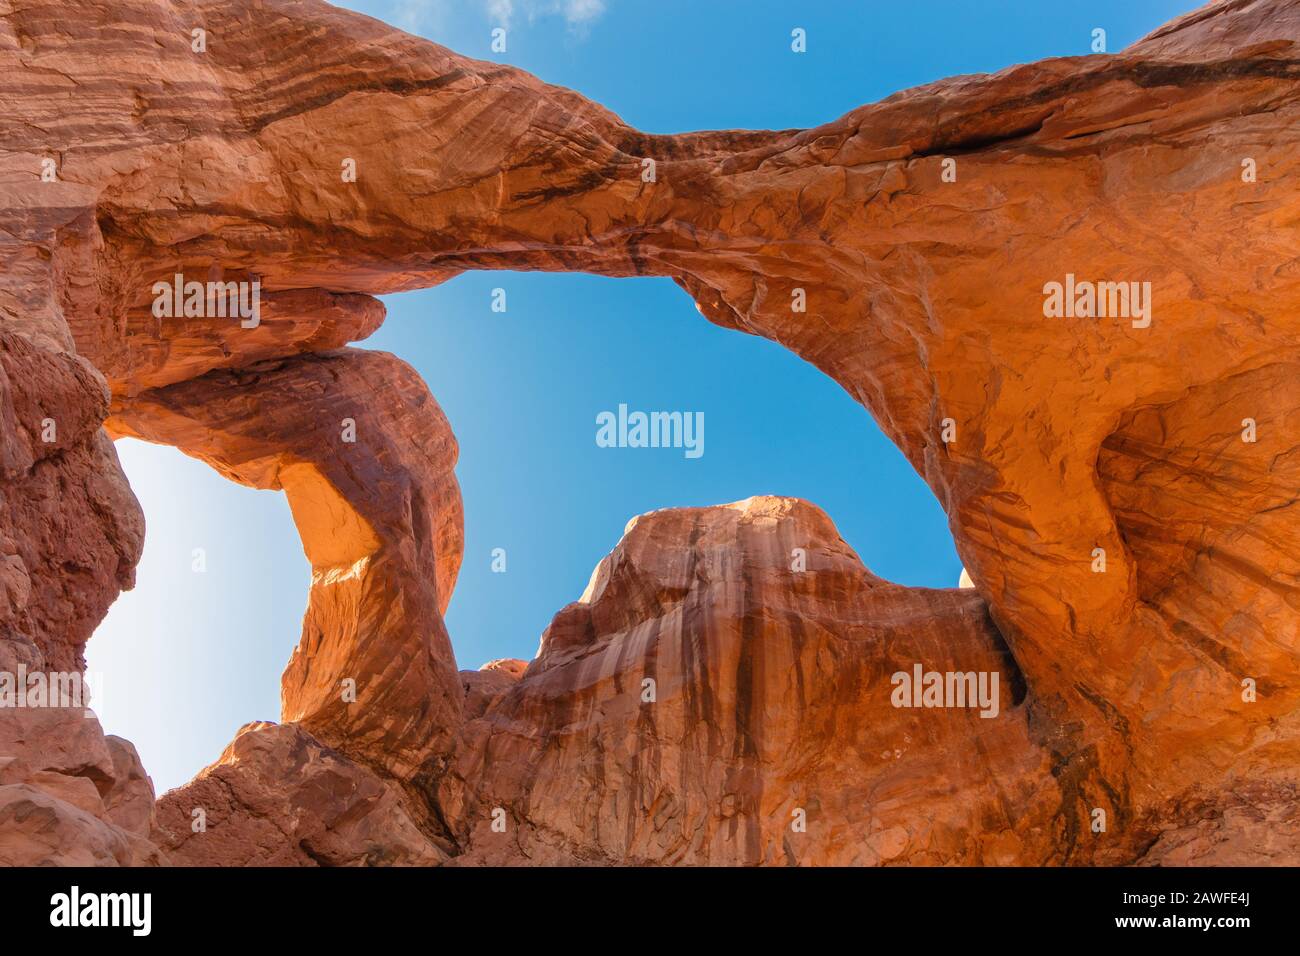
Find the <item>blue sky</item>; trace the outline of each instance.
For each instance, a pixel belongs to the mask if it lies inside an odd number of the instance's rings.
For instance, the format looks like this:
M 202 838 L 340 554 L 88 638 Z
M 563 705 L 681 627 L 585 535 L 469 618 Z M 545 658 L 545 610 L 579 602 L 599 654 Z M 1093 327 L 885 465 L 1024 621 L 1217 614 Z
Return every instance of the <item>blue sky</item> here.
M 824 508 L 872 571 L 903 584 L 952 587 L 961 571 L 943 514 L 926 486 L 863 410 L 822 373 L 770 342 L 711 326 L 670 280 L 519 273 L 464 274 L 436 289 L 388 297 L 389 320 L 363 347 L 392 351 L 420 371 L 451 422 L 462 448 L 458 472 L 466 510 L 466 558 L 446 621 L 462 669 L 502 656 L 531 658 L 552 614 L 580 595 L 596 562 L 616 544 L 629 517 L 657 508 L 724 503 L 761 493 L 801 496 Z M 912 85 L 1050 56 L 1088 54 L 1094 27 L 1107 30 L 1108 49 L 1116 51 L 1194 4 L 1183 2 L 805 2 L 620 2 L 613 0 L 356 0 L 344 4 L 477 58 L 505 61 L 582 92 L 646 131 L 813 126 Z M 310 573 L 282 494 L 238 487 L 174 450 L 123 440 L 117 447 L 149 524 L 136 590 L 120 598 L 88 647 L 89 668 L 105 686 L 97 709 L 107 729 L 136 743 L 159 791 L 182 784 L 214 758 L 246 720 L 279 718 L 279 677 L 299 636 Z M 688 460 L 680 449 L 600 449 L 595 442 L 597 413 L 629 409 L 704 412 L 704 456 Z M 507 52 L 492 54 L 490 30 L 506 25 Z M 790 30 L 807 30 L 808 53 L 790 52 Z M 492 289 L 506 289 L 507 312 L 491 311 Z M 491 571 L 493 548 L 506 550 L 506 573 Z M 195 548 L 204 549 L 206 571 L 193 570 Z

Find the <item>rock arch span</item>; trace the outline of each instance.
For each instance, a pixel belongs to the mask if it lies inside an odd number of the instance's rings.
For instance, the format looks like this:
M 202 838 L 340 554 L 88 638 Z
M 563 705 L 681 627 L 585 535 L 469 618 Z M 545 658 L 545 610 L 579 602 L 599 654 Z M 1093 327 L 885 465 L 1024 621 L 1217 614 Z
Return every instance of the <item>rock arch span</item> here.
M 644 135 L 578 95 L 504 66 L 474 62 L 365 18 L 316 3 L 205 3 L 204 26 L 224 41 L 199 59 L 187 45 L 190 13 L 156 0 L 120 0 L 58 30 L 37 6 L 7 13 L 4 55 L 30 80 L 11 129 L 0 308 L 9 381 L 4 476 L 8 492 L 53 471 L 78 489 L 60 509 L 86 508 L 97 483 L 120 500 L 111 519 L 97 505 L 76 541 L 32 546 L 30 523 L 9 518 L 8 608 L 0 617 L 49 658 L 73 658 L 139 555 L 123 480 L 95 425 L 187 446 L 236 480 L 286 487 L 318 575 L 303 648 L 285 676 L 288 729 L 258 728 L 238 738 L 216 772 L 276 783 L 276 766 L 346 761 L 380 789 L 369 803 L 318 801 L 312 820 L 379 820 L 395 799 L 428 847 L 396 849 L 412 832 L 374 827 L 337 846 L 337 825 L 278 837 L 308 861 L 549 860 L 688 862 L 1064 862 L 1250 858 L 1250 823 L 1295 799 L 1295 633 L 1281 539 L 1293 523 L 1284 488 L 1297 435 L 1289 389 L 1259 393 L 1295 362 L 1298 3 L 1282 0 L 1214 2 L 1115 55 L 1057 59 L 908 90 L 813 130 Z M 351 459 L 305 443 L 336 427 L 297 419 L 275 382 L 330 405 L 325 382 L 367 380 L 348 344 L 382 321 L 375 295 L 437 283 L 468 268 L 562 269 L 674 277 L 711 321 L 776 340 L 828 372 L 869 409 L 939 496 L 979 594 L 904 590 L 873 581 L 811 507 L 777 500 L 647 517 L 632 527 L 587 599 L 561 613 L 523 678 L 504 667 L 458 696 L 440 614 L 459 562 L 452 442 L 426 389 L 394 362 L 395 404 L 354 393 L 361 435 Z M 963 670 L 966 656 L 1022 678 L 1025 694 L 995 730 L 960 718 L 914 725 L 882 703 L 880 679 L 895 660 L 925 652 Z M 262 282 L 263 324 L 243 331 L 222 319 L 159 325 L 147 290 L 175 273 Z M 1044 319 L 1041 288 L 1068 275 L 1152 282 L 1153 323 Z M 1165 467 L 1214 452 L 1227 470 L 1244 454 L 1250 493 L 1230 505 L 1173 506 Z M 625 679 L 672 666 L 679 709 L 661 725 L 627 703 Z M 388 704 L 359 715 L 329 702 L 329 685 L 350 666 L 373 668 Z M 813 538 L 823 559 L 803 591 L 777 577 L 770 553 L 792 535 Z M 266 840 L 168 842 L 174 860 L 258 861 Z M 1159 502 L 1174 507 L 1179 547 L 1199 551 L 1192 572 L 1155 566 L 1168 552 L 1144 518 Z M 1270 421 L 1264 440 L 1227 458 L 1208 412 Z M 64 446 L 36 448 L 31 416 L 50 407 L 72 420 Z M 784 821 L 787 799 L 817 800 L 820 827 L 794 842 Z M 230 810 L 228 832 L 257 832 L 256 787 Z M 1205 593 L 1238 607 L 1230 628 L 1207 636 Z M 43 616 L 24 595 L 34 581 L 71 610 Z M 74 545 L 86 574 L 75 597 L 60 574 Z M 881 741 L 843 725 L 856 719 L 910 745 L 875 751 Z M 507 840 L 483 828 L 483 809 L 506 810 Z M 41 156 L 60 156 L 58 182 L 38 182 Z M 404 414 L 424 428 L 430 447 L 401 432 Z M 719 534 L 744 560 L 717 566 Z M 1243 676 L 1269 691 L 1249 703 L 1238 692 Z M 1103 838 L 1087 826 L 1097 808 L 1113 821 Z M 807 727 L 825 735 L 821 749 L 796 745 Z M 1252 183 L 1239 176 L 1244 154 L 1264 172 Z M 960 770 L 935 765 L 932 754 L 961 754 Z M 957 182 L 939 178 L 941 160 L 956 157 Z M 656 183 L 640 180 L 642 158 L 657 160 Z M 806 290 L 808 313 L 789 310 L 794 289 Z M 338 176 L 342 159 L 356 160 L 356 183 Z M 1259 530 L 1224 543 L 1233 521 Z M 1092 571 L 1093 549 L 1106 550 L 1107 572 Z M 361 476 L 394 476 L 375 494 Z

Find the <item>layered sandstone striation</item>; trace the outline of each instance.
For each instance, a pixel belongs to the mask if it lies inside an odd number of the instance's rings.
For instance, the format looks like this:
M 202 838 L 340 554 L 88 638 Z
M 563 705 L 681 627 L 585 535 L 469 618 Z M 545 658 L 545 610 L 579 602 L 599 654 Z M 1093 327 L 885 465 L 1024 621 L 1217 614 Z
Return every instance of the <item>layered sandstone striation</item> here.
M 349 349 L 284 360 L 267 360 L 235 371 L 223 370 L 142 394 L 117 411 L 109 421 L 111 432 L 169 444 L 206 462 L 230 479 L 256 488 L 284 489 L 312 568 L 312 582 L 302 638 L 282 679 L 282 713 L 329 743 L 408 781 L 431 773 L 430 762 L 447 752 L 460 718 L 462 693 L 442 615 L 451 594 L 463 551 L 461 497 L 453 472 L 458 448 L 445 417 L 414 369 L 386 353 Z
M 811 130 L 644 135 L 584 98 L 501 64 L 480 62 L 318 1 L 114 1 L 77 8 L 35 2 L 0 14 L 0 54 L 8 97 L 0 191 L 0 637 L 52 669 L 79 668 L 85 642 L 138 561 L 143 523 L 106 434 L 171 443 L 239 482 L 287 491 L 314 574 L 302 642 L 283 678 L 283 725 L 244 732 L 219 763 L 160 804 L 165 820 L 142 831 L 140 773 L 98 757 L 94 774 L 46 766 L 27 736 L 8 734 L 18 798 L 54 820 L 40 833 L 0 812 L 0 847 L 27 860 L 142 862 L 126 834 L 152 833 L 172 862 L 1011 863 L 1296 862 L 1297 644 L 1300 276 L 1300 1 L 1222 0 L 1177 20 L 1119 54 L 1054 59 L 910 89 Z M 442 618 L 463 548 L 454 438 L 426 385 L 397 358 L 348 348 L 383 320 L 376 296 L 494 267 L 673 277 L 712 322 L 778 341 L 834 377 L 875 416 L 944 505 L 973 589 L 926 592 L 872 577 L 815 507 L 775 497 L 643 516 L 598 569 L 584 598 L 556 615 L 535 661 L 459 675 Z M 893 707 L 890 675 L 913 666 L 1001 675 L 999 714 Z M 223 316 L 158 317 L 154 289 L 176 277 L 260 285 L 264 306 L 255 328 Z M 1046 283 L 1149 282 L 1138 314 L 1045 316 Z M 191 808 L 226 799 L 204 835 L 182 828 Z M 351 780 L 349 793 L 314 789 L 319 778 Z
M 1017 668 L 976 593 L 906 588 L 883 581 L 866 570 L 823 512 L 797 499 L 760 497 L 720 507 L 663 510 L 632 520 L 619 546 L 599 564 L 583 597 L 556 615 L 527 671 L 463 729 L 456 761 L 441 783 L 440 805 L 459 825 L 460 863 L 870 864 L 1046 862 L 1063 787 L 1052 777 L 1050 755 L 1031 743 Z M 933 710 L 892 707 L 891 675 L 920 661 L 927 670 L 997 673 L 1003 712 L 983 718 L 974 708 Z M 504 810 L 505 829 L 492 827 L 496 808 Z

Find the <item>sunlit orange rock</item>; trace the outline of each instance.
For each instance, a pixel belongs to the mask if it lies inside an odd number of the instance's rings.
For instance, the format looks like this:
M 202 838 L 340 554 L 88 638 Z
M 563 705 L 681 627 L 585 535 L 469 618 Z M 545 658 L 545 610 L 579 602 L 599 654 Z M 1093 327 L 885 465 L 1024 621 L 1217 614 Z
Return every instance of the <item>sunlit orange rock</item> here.
M 822 511 L 797 499 L 762 497 L 724 506 L 660 511 L 634 519 L 616 549 L 597 566 L 584 596 L 556 615 L 525 675 L 464 728 L 454 764 L 441 785 L 440 804 L 458 827 L 462 863 L 868 864 L 1049 862 L 1057 856 L 1054 814 L 1062 795 L 1047 752 L 1031 742 L 1019 673 L 977 594 L 893 586 L 868 572 Z M 893 676 L 919 665 L 926 671 L 997 674 L 989 708 L 932 709 L 893 706 Z
M 313 570 L 303 636 L 282 679 L 282 714 L 329 744 L 414 785 L 429 785 L 460 722 L 462 692 L 442 614 L 451 595 L 463 550 L 461 498 L 453 472 L 458 448 L 445 417 L 416 372 L 387 353 L 351 349 L 253 364 L 237 371 L 217 371 L 124 401 L 108 422 L 112 432 L 172 445 L 208 463 L 230 479 L 254 487 L 284 490 Z

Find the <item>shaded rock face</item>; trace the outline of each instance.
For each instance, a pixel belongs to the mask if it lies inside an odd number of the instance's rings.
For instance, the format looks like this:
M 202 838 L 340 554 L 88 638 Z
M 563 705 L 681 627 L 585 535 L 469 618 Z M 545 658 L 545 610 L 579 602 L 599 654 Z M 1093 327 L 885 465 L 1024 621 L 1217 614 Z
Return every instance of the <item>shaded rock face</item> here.
M 449 818 L 458 820 L 463 863 L 545 863 L 826 864 L 1047 862 L 1055 810 L 1063 798 L 1046 753 L 1031 743 L 1019 674 L 977 594 L 893 586 L 869 573 L 819 509 L 794 499 L 764 497 L 715 508 L 675 509 L 635 518 L 620 544 L 597 568 L 584 598 L 556 615 L 528 672 L 464 727 L 453 770 L 444 778 L 439 800 Z M 940 710 L 892 706 L 894 673 L 928 671 L 998 674 L 997 714 L 982 718 L 976 705 Z
M 105 735 L 97 719 L 86 707 L 58 706 L 9 707 L 0 711 L 0 865 L 18 866 L 35 865 L 98 866 L 156 865 L 163 861 L 158 848 L 148 839 L 154 816 L 154 790 L 133 746 L 120 738 Z M 43 673 L 57 669 L 47 667 L 39 649 L 30 641 L 0 638 L 0 674 Z
M 158 820 L 153 835 L 172 865 L 281 866 L 438 865 L 447 856 L 420 831 L 404 809 L 400 788 L 325 746 L 299 725 L 256 723 L 244 726 L 220 758 L 185 787 L 171 791 L 158 802 Z
M 5 326 L 0 326 L 0 639 L 32 641 L 51 670 L 76 672 L 84 668 L 83 646 L 121 589 L 131 587 L 143 544 L 144 518 L 119 466 L 114 448 L 100 427 L 109 406 L 103 380 L 85 360 L 69 353 L 43 350 Z
M 286 490 L 314 572 L 302 642 L 283 678 L 283 725 L 244 732 L 220 763 L 165 800 L 154 838 L 176 862 L 466 862 L 971 863 L 1296 862 L 1297 732 L 1296 484 L 1300 170 L 1300 1 L 1226 0 L 1180 18 L 1118 55 L 1056 59 L 908 90 L 810 131 L 643 134 L 579 95 L 317 2 L 218 0 L 183 9 L 160 0 L 111 0 L 56 18 L 36 4 L 0 16 L 0 62 L 24 83 L 8 102 L 0 186 L 0 638 L 49 669 L 80 669 L 84 644 L 138 560 L 144 524 L 106 435 L 172 443 L 246 485 Z M 672 276 L 712 322 L 776 340 L 834 377 L 877 418 L 945 506 L 973 590 L 907 590 L 872 577 L 816 508 L 782 498 L 657 513 L 636 520 L 579 602 L 557 615 L 534 662 L 459 674 L 443 620 L 463 546 L 452 432 L 423 381 L 394 357 L 348 349 L 383 320 L 377 296 L 487 267 Z M 143 834 L 143 773 L 100 734 L 94 758 L 68 772 L 24 731 L 0 733 L 14 780 L 1 786 L 0 847 L 15 860 L 141 862 L 125 834 Z M 997 717 L 965 707 L 894 707 L 894 675 L 921 672 L 1000 675 Z M 208 315 L 159 316 L 156 289 L 184 280 L 260 284 L 257 324 Z M 1048 283 L 1138 283 L 1127 304 L 1113 286 L 1104 318 L 1080 298 L 1054 310 Z M 181 812 L 207 802 L 222 824 L 194 834 Z M 214 41 L 197 54 L 189 32 L 200 24 Z
M 522 677 L 529 663 L 516 659 L 501 659 L 487 663 L 477 671 L 460 671 L 462 689 L 464 694 L 464 716 L 466 720 L 481 717 L 496 700 Z

